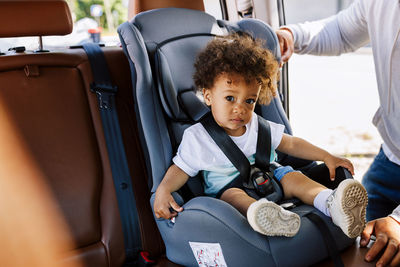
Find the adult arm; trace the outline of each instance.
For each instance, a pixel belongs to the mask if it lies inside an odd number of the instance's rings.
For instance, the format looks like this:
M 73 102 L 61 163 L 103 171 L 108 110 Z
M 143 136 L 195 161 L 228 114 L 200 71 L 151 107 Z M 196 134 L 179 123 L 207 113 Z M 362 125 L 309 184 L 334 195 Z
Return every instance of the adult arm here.
M 281 32 L 277 31 L 278 38 L 280 38 L 281 48 L 284 49 L 283 53 L 285 59 L 285 42 L 289 45 L 288 49 L 290 53 L 290 35 L 285 34 L 288 29 L 293 36 L 293 46 L 294 52 L 301 54 L 328 55 L 338 55 L 344 53 L 353 51 L 363 46 L 369 42 L 367 19 L 366 15 L 369 8 L 367 0 L 356 0 L 346 9 L 335 15 L 328 18 L 316 21 L 284 26 L 282 30 L 286 32 Z M 289 39 L 282 40 L 285 36 Z
M 386 217 L 380 218 L 369 222 L 362 233 L 361 238 L 360 244 L 363 248 L 368 244 L 372 235 L 376 235 L 376 240 L 365 256 L 365 260 L 369 262 L 374 260 L 382 251 L 383 253 L 377 262 L 377 266 L 400 266 L 400 220 L 399 222 L 400 215 L 400 204 L 393 212 L 392 214 Z

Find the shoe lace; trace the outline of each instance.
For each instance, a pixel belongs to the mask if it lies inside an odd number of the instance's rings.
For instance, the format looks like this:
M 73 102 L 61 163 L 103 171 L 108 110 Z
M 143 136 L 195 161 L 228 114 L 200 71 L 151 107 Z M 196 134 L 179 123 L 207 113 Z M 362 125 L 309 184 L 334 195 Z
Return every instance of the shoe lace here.
M 334 200 L 337 189 L 334 189 L 330 195 L 328 197 L 326 201 L 326 207 L 329 208 L 332 206 L 333 200 Z

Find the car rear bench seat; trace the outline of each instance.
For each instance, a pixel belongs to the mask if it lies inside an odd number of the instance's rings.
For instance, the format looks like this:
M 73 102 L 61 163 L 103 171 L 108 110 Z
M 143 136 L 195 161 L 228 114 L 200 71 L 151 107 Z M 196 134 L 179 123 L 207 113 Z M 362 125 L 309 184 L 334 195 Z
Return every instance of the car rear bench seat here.
M 125 262 L 124 241 L 120 218 L 96 96 L 90 89 L 92 75 L 89 62 L 83 49 L 65 49 L 57 52 L 38 52 L 28 51 L 20 53 L 10 52 L 0 56 L 0 106 L 14 125 L 17 133 L 23 141 L 25 149 L 23 153 L 33 158 L 34 166 L 42 175 L 31 172 L 31 176 L 23 179 L 36 180 L 44 177 L 44 182 L 48 187 L 56 208 L 65 222 L 73 242 L 69 252 L 64 255 L 62 260 L 68 266 L 76 262 L 83 262 L 85 266 L 120 266 Z M 148 199 L 150 198 L 142 154 L 137 135 L 128 62 L 121 49 L 117 47 L 103 49 L 113 81 L 119 89 L 116 99 L 121 128 L 131 175 L 139 214 L 140 234 L 143 250 L 149 251 L 153 255 L 160 255 L 164 249 L 153 219 Z M 0 3 L 0 20 L 2 24 L 0 37 L 63 35 L 72 32 L 72 20 L 67 4 L 63 1 L 14 1 Z M 13 173 L 2 174 L 1 179 L 13 179 Z M 20 168 L 30 168 L 21 159 Z M 61 235 L 58 242 L 63 242 L 65 237 Z M 0 162 L 0 167 L 11 162 Z M 5 121 L 0 121 L 0 129 L 6 129 L 1 126 Z M 18 23 L 14 23 L 14 18 L 18 18 Z

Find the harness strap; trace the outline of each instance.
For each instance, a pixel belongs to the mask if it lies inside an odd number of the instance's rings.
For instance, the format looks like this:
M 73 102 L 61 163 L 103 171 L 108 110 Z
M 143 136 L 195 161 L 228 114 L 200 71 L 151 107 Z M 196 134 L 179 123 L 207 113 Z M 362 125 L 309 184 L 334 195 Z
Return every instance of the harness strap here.
M 228 135 L 223 128 L 216 123 L 210 112 L 200 121 L 206 130 L 218 146 L 239 172 L 241 177 L 240 181 L 251 185 L 249 181 L 250 175 L 250 164 L 247 158 L 244 154 Z M 255 160 L 256 166 L 265 171 L 269 170 L 270 163 L 271 143 L 271 135 L 269 123 L 264 119 L 258 115 L 258 132 L 256 154 L 256 158 Z
M 333 262 L 335 267 L 344 267 L 344 265 L 340 256 L 340 254 L 335 241 L 331 234 L 331 233 L 328 228 L 324 221 L 318 215 L 314 213 L 309 213 L 305 215 L 305 216 L 311 220 L 316 226 L 321 234 L 323 238 L 329 255 Z
M 223 128 L 218 125 L 215 121 L 211 113 L 211 112 L 200 121 L 208 133 L 222 151 L 232 163 L 239 172 L 241 177 L 241 181 L 247 181 L 250 175 L 250 164 L 248 160 L 244 154 L 228 135 Z
M 264 119 L 260 116 L 258 116 L 258 129 L 257 146 L 256 151 L 255 162 L 256 166 L 265 171 L 269 170 L 270 163 L 271 145 L 271 132 L 269 123 Z
M 125 152 L 115 104 L 115 95 L 117 92 L 117 87 L 112 84 L 106 60 L 101 48 L 97 45 L 92 43 L 85 43 L 83 47 L 88 57 L 92 70 L 94 81 L 91 85 L 91 89 L 96 95 L 98 100 L 103 129 L 107 147 L 118 204 L 123 229 L 127 262 L 133 261 L 137 256 L 141 248 L 140 230 L 136 205 L 131 179 Z

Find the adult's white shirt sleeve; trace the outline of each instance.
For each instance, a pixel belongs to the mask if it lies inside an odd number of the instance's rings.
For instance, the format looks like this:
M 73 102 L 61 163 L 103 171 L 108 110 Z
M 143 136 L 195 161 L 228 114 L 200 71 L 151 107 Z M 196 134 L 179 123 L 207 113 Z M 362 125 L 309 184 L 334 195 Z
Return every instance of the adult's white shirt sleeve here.
M 346 9 L 333 16 L 321 20 L 296 24 L 292 24 L 283 27 L 290 29 L 293 34 L 294 42 L 295 52 L 301 54 L 328 55 L 338 55 L 344 53 L 351 52 L 365 45 L 369 42 L 368 27 L 366 17 L 369 7 L 367 1 L 373 1 L 371 0 L 356 0 Z
M 392 214 L 388 215 L 397 221 L 399 224 L 400 222 L 400 205 L 394 210 L 393 210 Z
M 172 160 L 174 164 L 184 171 L 187 175 L 191 176 L 195 176 L 201 170 L 201 166 L 199 166 L 199 161 L 194 160 L 193 155 L 197 155 L 201 152 L 201 148 L 200 144 L 199 144 L 191 131 L 186 130 L 183 135 L 182 140 L 178 148 L 178 150 L 175 156 Z

